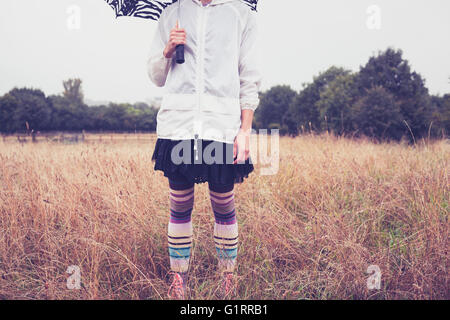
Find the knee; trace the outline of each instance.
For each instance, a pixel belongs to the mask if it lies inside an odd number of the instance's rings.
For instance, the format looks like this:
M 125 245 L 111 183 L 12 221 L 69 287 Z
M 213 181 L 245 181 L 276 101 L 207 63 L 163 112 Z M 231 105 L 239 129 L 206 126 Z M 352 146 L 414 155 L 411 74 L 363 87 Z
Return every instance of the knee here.
M 232 186 L 226 187 L 222 186 L 219 188 L 210 188 L 210 199 L 216 222 L 220 224 L 225 224 L 234 223 L 236 214 L 235 215 L 234 195 L 234 191 Z M 224 192 L 219 192 L 214 190 L 226 191 Z
M 208 184 L 210 192 L 212 191 L 214 193 L 227 193 L 234 190 L 234 183 L 226 184 L 216 184 L 208 182 Z
M 173 179 L 169 178 L 168 180 L 170 189 L 173 190 L 177 190 L 181 191 L 191 189 L 194 187 L 194 183 L 192 182 L 190 182 L 184 179 Z
M 181 218 L 187 218 L 191 214 L 194 204 L 194 185 L 191 183 L 180 182 L 169 180 L 170 188 L 170 200 L 171 216 Z

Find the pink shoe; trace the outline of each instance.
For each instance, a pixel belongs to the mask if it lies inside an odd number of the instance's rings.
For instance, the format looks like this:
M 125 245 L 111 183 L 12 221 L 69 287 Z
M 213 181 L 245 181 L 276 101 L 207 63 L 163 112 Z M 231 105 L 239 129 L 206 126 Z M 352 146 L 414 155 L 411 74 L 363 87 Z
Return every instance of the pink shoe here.
M 185 298 L 185 290 L 186 286 L 185 281 L 180 273 L 176 272 L 171 272 L 172 277 L 173 279 L 168 291 L 168 295 L 169 299 L 178 300 L 184 300 Z
M 225 272 L 222 274 L 222 278 L 219 290 L 219 295 L 220 299 L 231 299 L 236 293 L 236 287 L 234 274 L 231 272 Z

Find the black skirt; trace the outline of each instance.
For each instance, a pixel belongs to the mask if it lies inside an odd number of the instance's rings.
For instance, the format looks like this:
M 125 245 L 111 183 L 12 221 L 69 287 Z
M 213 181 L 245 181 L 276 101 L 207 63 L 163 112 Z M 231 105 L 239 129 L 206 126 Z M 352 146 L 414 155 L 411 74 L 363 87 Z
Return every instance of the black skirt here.
M 209 182 L 215 184 L 221 184 L 242 183 L 254 169 L 250 156 L 244 163 L 233 164 L 233 144 L 209 140 L 204 140 L 198 139 L 196 146 L 194 139 L 188 140 L 175 140 L 158 138 L 156 142 L 152 158 L 154 165 L 154 170 L 158 170 L 163 171 L 165 177 L 176 180 L 186 180 L 190 182 L 197 183 Z M 174 156 L 171 155 L 175 145 Z M 212 142 L 214 144 L 208 147 Z

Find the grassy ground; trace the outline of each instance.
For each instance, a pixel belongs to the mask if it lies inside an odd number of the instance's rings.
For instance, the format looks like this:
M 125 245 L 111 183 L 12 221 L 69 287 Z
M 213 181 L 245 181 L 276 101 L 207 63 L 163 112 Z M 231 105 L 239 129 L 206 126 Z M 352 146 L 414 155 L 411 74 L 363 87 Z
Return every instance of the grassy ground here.
M 280 139 L 280 168 L 276 175 L 260 175 L 261 164 L 255 164 L 255 171 L 244 184 L 235 186 L 240 238 L 237 274 L 239 279 L 238 299 L 449 299 L 448 274 L 448 237 L 450 146 L 446 141 L 410 146 L 399 144 L 378 144 L 323 135 Z M 156 136 L 151 135 L 137 138 L 119 136 L 101 139 L 87 138 L 84 143 L 72 144 L 45 142 L 19 144 L 15 139 L 0 141 L 0 299 L 165 299 L 168 286 L 168 254 L 166 233 L 168 218 L 168 184 L 161 172 L 154 172 L 151 157 Z M 196 186 L 194 213 L 194 240 L 189 281 L 190 297 L 196 299 L 212 299 L 216 285 L 216 256 L 212 237 L 214 220 L 205 183 Z M 66 287 L 67 269 L 71 265 L 80 266 L 82 289 L 70 290 Z M 381 271 L 381 289 L 372 291 L 367 288 L 368 265 L 378 265 Z

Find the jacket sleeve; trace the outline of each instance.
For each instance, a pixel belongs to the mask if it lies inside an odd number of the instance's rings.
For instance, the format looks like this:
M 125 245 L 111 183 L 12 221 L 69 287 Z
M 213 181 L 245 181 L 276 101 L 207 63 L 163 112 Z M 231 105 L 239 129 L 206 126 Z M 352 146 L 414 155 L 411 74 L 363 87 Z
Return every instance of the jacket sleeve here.
M 169 35 L 167 30 L 165 30 L 164 23 L 164 10 L 163 13 L 158 21 L 158 25 L 152 41 L 151 47 L 147 64 L 147 68 L 149 77 L 154 84 L 159 87 L 164 87 L 166 80 L 171 64 L 172 58 L 166 58 L 163 54 Z
M 260 88 L 262 79 L 260 71 L 260 56 L 258 36 L 258 29 L 256 17 L 256 13 L 254 11 L 250 11 L 243 33 L 240 50 L 239 59 L 240 89 L 240 101 L 241 109 L 250 109 L 254 111 L 259 106 L 259 99 L 258 92 Z

